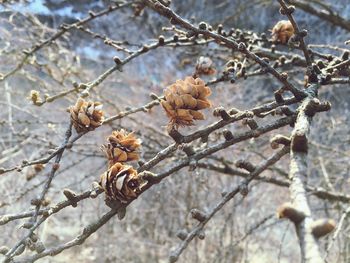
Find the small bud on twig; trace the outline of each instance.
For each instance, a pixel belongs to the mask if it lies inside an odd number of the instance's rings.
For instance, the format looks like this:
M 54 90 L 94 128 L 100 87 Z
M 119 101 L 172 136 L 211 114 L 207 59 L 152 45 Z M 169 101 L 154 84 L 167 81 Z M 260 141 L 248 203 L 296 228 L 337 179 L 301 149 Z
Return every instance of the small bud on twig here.
M 278 218 L 287 218 L 296 224 L 300 223 L 305 217 L 305 214 L 301 211 L 297 210 L 291 203 L 284 203 L 283 205 L 278 208 L 277 212 Z
M 328 234 L 334 230 L 336 226 L 336 224 L 334 220 L 330 219 L 321 219 L 314 221 L 311 226 L 312 230 L 312 233 L 316 239 L 320 238 Z
M 72 208 L 73 207 L 77 207 L 76 193 L 69 189 L 65 189 L 64 188 L 63 193 L 69 201 L 71 201 Z
M 223 131 L 223 135 L 226 141 L 229 141 L 233 139 L 234 137 L 232 133 L 232 132 L 227 129 L 224 129 Z
M 205 236 L 205 232 L 202 228 L 197 234 L 197 236 L 200 240 L 204 240 L 206 235 Z
M 253 172 L 255 170 L 255 166 L 253 164 L 246 160 L 241 160 L 243 159 L 236 161 L 235 165 L 236 165 L 237 168 L 241 168 L 247 170 L 249 172 Z
M 188 231 L 186 229 L 182 229 L 178 231 L 177 231 L 176 235 L 179 239 L 184 240 L 186 239 L 188 235 Z
M 214 109 L 213 114 L 216 117 L 220 116 L 223 120 L 228 121 L 230 119 L 230 115 L 227 112 L 223 107 L 218 107 Z
M 197 209 L 192 209 L 190 213 L 191 213 L 192 218 L 193 218 L 199 221 L 200 222 L 202 222 L 206 220 L 207 216 L 205 213 Z
M 279 145 L 289 146 L 291 142 L 290 138 L 287 137 L 282 135 L 275 135 L 270 141 L 270 145 L 272 149 L 276 149 L 280 146 Z

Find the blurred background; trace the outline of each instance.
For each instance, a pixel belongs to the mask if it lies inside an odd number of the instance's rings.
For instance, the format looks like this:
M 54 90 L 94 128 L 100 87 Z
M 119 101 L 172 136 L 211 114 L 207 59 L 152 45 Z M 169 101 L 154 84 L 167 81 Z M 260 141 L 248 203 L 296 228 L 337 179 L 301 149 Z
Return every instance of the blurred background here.
M 27 160 L 32 160 L 45 156 L 62 142 L 69 119 L 66 109 L 76 101 L 80 93 L 74 92 L 38 107 L 28 99 L 31 90 L 38 90 L 42 99 L 72 88 L 73 82 L 84 83 L 92 81 L 114 64 L 113 55 L 125 58 L 128 54 L 104 43 L 96 34 L 118 41 L 132 51 L 145 44 L 155 43 L 159 35 L 172 36 L 174 32 L 165 29 L 172 27 L 170 23 L 153 11 L 147 8 L 137 17 L 133 8 L 126 7 L 94 20 L 83 27 L 87 30 L 71 30 L 55 41 L 37 52 L 12 76 L 0 82 L 0 167 L 8 168 Z M 220 173 L 209 166 L 233 165 L 238 159 L 247 159 L 256 165 L 272 154 L 268 140 L 275 134 L 289 135 L 292 128 L 286 127 L 261 137 L 240 143 L 202 160 L 203 167 L 192 171 L 185 167 L 145 193 L 129 206 L 124 220 L 112 219 L 82 245 L 74 247 L 56 256 L 42 259 L 37 262 L 156 262 L 167 262 L 169 253 L 179 242 L 175 232 L 181 229 L 190 229 L 196 223 L 189 214 L 192 207 L 205 210 L 219 202 L 222 192 L 242 181 L 241 177 Z M 248 197 L 234 199 L 217 214 L 205 228 L 205 240 L 195 239 L 177 262 L 298 262 L 300 256 L 298 241 L 292 223 L 276 218 L 276 208 L 290 198 L 288 188 L 256 180 L 250 185 Z M 150 93 L 161 95 L 165 87 L 193 73 L 198 57 L 203 56 L 212 58 L 219 74 L 230 59 L 237 57 L 230 51 L 212 43 L 206 45 L 158 48 L 134 59 L 123 68 L 123 72 L 115 72 L 90 92 L 90 99 L 103 103 L 107 117 L 131 107 L 139 107 L 151 101 Z M 142 160 L 146 161 L 173 142 L 166 132 L 167 117 L 159 105 L 146 112 L 139 112 L 108 124 L 86 135 L 64 154 L 60 168 L 47 195 L 48 205 L 64 200 L 62 189 L 67 188 L 80 192 L 90 188 L 92 181 L 98 181 L 108 163 L 99 148 L 111 131 L 122 128 L 136 133 L 142 140 Z M 4 74 L 12 70 L 21 60 L 24 50 L 53 35 L 62 23 L 70 24 L 88 16 L 90 10 L 97 13 L 116 1 L 74 1 L 36 0 L 32 1 L 5 1 L 0 7 L 0 72 Z M 315 116 L 310 137 L 309 185 L 347 194 L 350 185 L 349 102 L 350 88 L 348 84 L 323 86 L 318 97 L 331 102 L 333 110 Z M 227 30 L 232 28 L 270 35 L 269 31 L 281 18 L 278 2 L 271 0 L 250 1 L 174 0 L 170 5 L 177 13 L 195 24 L 204 21 L 215 27 L 222 23 Z M 68 207 L 46 221 L 37 233 L 47 247 L 56 246 L 75 237 L 85 225 L 99 217 L 109 210 L 101 196 L 80 202 L 77 208 Z M 271 76 L 263 75 L 234 82 L 220 82 L 211 86 L 213 107 L 221 106 L 246 110 L 273 100 L 273 93 L 280 85 Z M 30 200 L 39 195 L 51 166 L 47 165 L 38 173 L 32 166 L 0 176 L 0 215 L 18 213 L 30 209 Z M 350 38 L 350 32 L 297 8 L 295 16 L 300 26 L 308 30 L 308 43 L 316 45 L 315 49 L 325 53 L 339 55 L 348 47 L 343 43 Z M 344 227 L 330 253 L 329 262 L 350 262 L 349 218 L 345 220 Z M 315 215 L 339 220 L 347 204 L 322 200 L 310 195 L 311 206 Z M 1 226 L 0 245 L 13 246 L 24 234 L 27 229 L 19 228 L 24 221 L 19 220 Z M 350 20 L 349 0 L 320 1 L 312 0 L 310 4 L 321 10 L 329 7 L 343 17 Z M 285 157 L 263 175 L 285 180 L 288 172 L 289 158 Z M 194 127 L 181 129 L 183 135 L 199 129 L 217 120 L 210 109 L 204 111 L 206 118 Z M 183 156 L 181 150 L 154 168 L 152 172 L 160 172 Z M 303 85 L 304 68 L 295 68 L 291 77 L 295 85 Z M 220 130 L 210 135 L 207 146 L 223 140 Z M 228 127 L 234 134 L 248 130 L 246 126 L 238 123 Z M 331 236 L 321 240 L 321 247 L 326 248 Z M 279 51 L 290 52 L 287 46 L 276 46 Z M 267 123 L 273 117 L 265 117 L 259 124 Z M 207 82 L 216 76 L 204 76 Z

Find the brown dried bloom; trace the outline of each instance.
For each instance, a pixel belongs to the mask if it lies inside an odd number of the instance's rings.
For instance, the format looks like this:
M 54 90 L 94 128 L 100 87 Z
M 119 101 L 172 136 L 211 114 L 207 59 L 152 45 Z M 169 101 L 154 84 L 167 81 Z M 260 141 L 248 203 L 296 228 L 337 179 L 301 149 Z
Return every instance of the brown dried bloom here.
M 71 106 L 69 109 L 71 115 L 71 119 L 75 128 L 78 133 L 93 130 L 101 125 L 103 120 L 104 113 L 102 110 L 102 104 L 98 102 L 86 101 L 80 97 L 74 106 Z
M 276 43 L 286 44 L 291 37 L 294 33 L 294 29 L 290 21 L 286 20 L 281 20 L 274 26 L 271 33 L 272 37 L 272 41 Z
M 107 138 L 108 144 L 102 145 L 102 149 L 106 155 L 109 161 L 109 166 L 111 166 L 118 162 L 124 162 L 138 160 L 139 158 L 139 149 L 141 145 L 141 140 L 137 138 L 133 133 L 129 133 L 123 129 L 117 131 L 113 131 L 111 135 Z
M 123 203 L 126 203 L 136 198 L 141 192 L 142 188 L 146 183 L 138 173 L 135 169 L 128 165 L 124 165 L 120 163 L 116 163 L 111 167 L 103 174 L 101 175 L 100 184 L 103 189 L 105 193 L 107 203 L 113 202 L 118 200 Z
M 204 115 L 198 111 L 207 108 L 211 106 L 210 102 L 207 98 L 211 93 L 210 87 L 205 86 L 204 81 L 199 78 L 194 79 L 193 77 L 186 77 L 185 80 L 178 80 L 173 84 L 166 88 L 164 92 L 165 100 L 162 100 L 161 103 L 167 114 L 170 119 L 169 128 L 176 128 L 176 129 L 180 126 L 188 126 L 193 125 L 194 120 L 204 120 Z
M 213 61 L 208 57 L 207 57 L 202 56 L 198 58 L 196 65 L 196 70 L 195 74 L 198 75 L 211 75 L 216 73 L 215 67 Z

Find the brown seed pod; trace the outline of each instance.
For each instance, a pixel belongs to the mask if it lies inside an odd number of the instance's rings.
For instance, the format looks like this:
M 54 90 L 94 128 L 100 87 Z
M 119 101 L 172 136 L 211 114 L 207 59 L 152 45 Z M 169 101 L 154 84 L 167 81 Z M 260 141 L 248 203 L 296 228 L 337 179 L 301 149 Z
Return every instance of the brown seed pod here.
M 271 32 L 273 42 L 276 43 L 286 44 L 291 37 L 294 33 L 294 29 L 290 21 L 286 20 L 282 20 L 278 22 L 277 23 L 273 28 Z
M 133 133 L 129 133 L 123 129 L 117 131 L 113 131 L 111 135 L 107 139 L 108 143 L 101 147 L 109 161 L 109 168 L 113 165 L 118 162 L 125 162 L 137 160 L 139 159 L 139 149 L 141 145 L 141 140 L 137 138 Z
M 115 201 L 119 201 L 123 203 L 126 203 L 134 199 L 141 193 L 142 187 L 146 185 L 146 181 L 139 175 L 135 169 L 128 165 L 124 165 L 120 163 L 117 163 L 110 167 L 107 171 L 101 175 L 100 184 L 103 189 L 105 193 L 106 199 L 106 204 Z
M 213 61 L 208 57 L 206 57 L 202 56 L 198 58 L 196 65 L 196 70 L 195 74 L 199 76 L 200 75 L 212 75 L 216 73 L 216 70 Z
M 69 109 L 71 115 L 71 119 L 76 130 L 79 133 L 93 130 L 101 125 L 103 121 L 104 113 L 102 110 L 102 104 L 98 102 L 86 101 L 80 97 L 74 106 L 71 106 Z
M 211 93 L 210 87 L 205 86 L 204 81 L 199 78 L 187 77 L 183 80 L 178 80 L 173 84 L 166 88 L 164 92 L 165 100 L 162 100 L 161 103 L 169 118 L 170 118 L 169 127 L 170 129 L 174 128 L 176 129 L 180 126 L 188 126 L 193 125 L 194 120 L 203 120 L 204 116 L 199 110 L 207 108 L 211 106 L 210 102 L 207 98 Z

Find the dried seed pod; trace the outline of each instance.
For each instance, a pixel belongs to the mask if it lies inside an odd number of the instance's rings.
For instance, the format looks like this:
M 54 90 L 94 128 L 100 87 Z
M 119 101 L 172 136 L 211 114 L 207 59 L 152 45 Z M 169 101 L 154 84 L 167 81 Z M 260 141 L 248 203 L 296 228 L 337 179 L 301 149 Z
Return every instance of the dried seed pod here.
M 119 201 L 123 203 L 126 203 L 134 199 L 141 193 L 142 187 L 146 185 L 147 182 L 139 175 L 135 169 L 128 165 L 124 165 L 120 163 L 116 163 L 111 167 L 102 175 L 100 180 L 100 184 L 103 189 L 105 193 L 107 203 L 112 201 Z
M 71 106 L 69 109 L 71 115 L 71 119 L 76 130 L 79 133 L 93 130 L 101 125 L 103 121 L 104 113 L 102 110 L 102 104 L 98 102 L 86 101 L 80 97 L 74 106 Z
M 290 21 L 286 20 L 281 20 L 274 26 L 271 33 L 273 42 L 276 43 L 286 44 L 291 37 L 294 33 L 294 29 Z
M 185 80 L 178 80 L 173 84 L 165 89 L 164 93 L 165 95 L 165 100 L 162 100 L 161 103 L 168 116 L 170 119 L 169 126 L 169 130 L 174 128 L 176 129 L 180 126 L 188 126 L 193 125 L 194 120 L 204 120 L 204 115 L 198 111 L 207 108 L 211 106 L 210 102 L 207 98 L 211 93 L 210 87 L 205 86 L 204 81 L 199 78 L 194 79 L 193 77 L 186 77 Z
M 202 57 L 199 57 L 196 63 L 196 75 L 212 75 L 216 73 L 216 70 L 213 61 L 208 57 L 200 56 Z
M 107 139 L 108 143 L 101 147 L 109 161 L 109 168 L 113 165 L 118 162 L 124 162 L 138 160 L 139 158 L 139 149 L 141 145 L 141 140 L 137 138 L 133 133 L 129 133 L 123 129 L 117 131 L 113 131 L 111 135 Z

